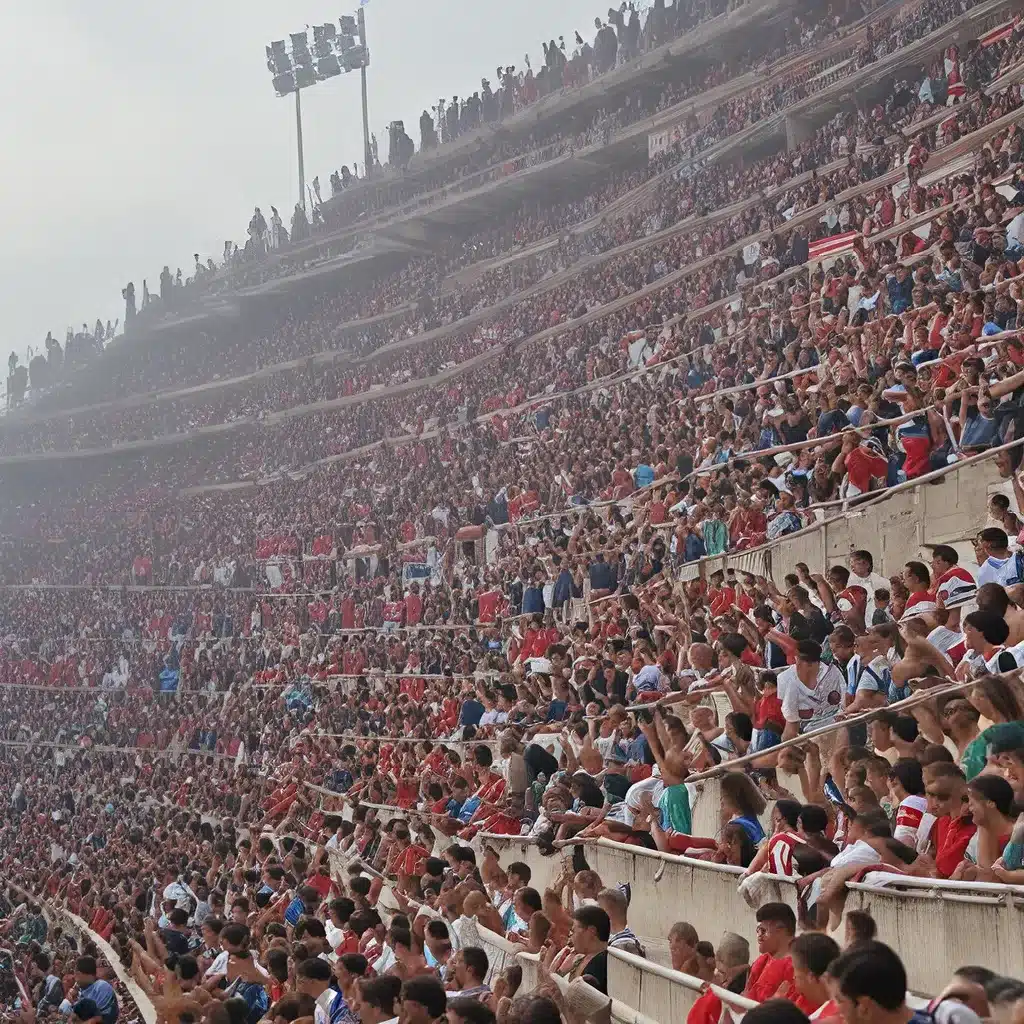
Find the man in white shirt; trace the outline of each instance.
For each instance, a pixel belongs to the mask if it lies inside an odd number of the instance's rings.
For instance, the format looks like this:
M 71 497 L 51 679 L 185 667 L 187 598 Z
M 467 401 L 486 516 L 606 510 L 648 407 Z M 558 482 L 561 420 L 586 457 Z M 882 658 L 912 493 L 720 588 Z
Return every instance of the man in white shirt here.
M 802 640 L 797 645 L 796 664 L 783 671 L 778 678 L 778 694 L 786 723 L 783 740 L 834 722 L 841 705 L 845 682 L 838 668 L 821 662 L 821 646 L 814 641 Z
M 879 589 L 889 590 L 891 585 L 889 579 L 873 571 L 873 556 L 868 550 L 857 550 L 851 554 L 849 563 L 850 575 L 847 586 L 860 586 L 867 592 L 867 609 L 866 619 L 870 624 L 871 614 L 876 608 L 874 597 L 875 591 Z
M 1009 550 L 1007 534 L 1000 527 L 989 527 L 980 531 L 975 542 L 975 547 L 980 565 L 977 580 L 978 588 L 987 583 L 996 583 L 1006 587 L 1012 586 L 1020 582 L 1018 574 L 1016 556 Z

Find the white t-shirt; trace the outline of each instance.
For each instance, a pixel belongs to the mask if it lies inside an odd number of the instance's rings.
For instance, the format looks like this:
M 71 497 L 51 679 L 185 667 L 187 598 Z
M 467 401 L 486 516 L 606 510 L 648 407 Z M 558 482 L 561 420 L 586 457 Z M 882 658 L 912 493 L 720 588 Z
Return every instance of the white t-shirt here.
M 802 732 L 829 724 L 834 720 L 840 708 L 846 680 L 834 665 L 819 663 L 815 688 L 808 688 L 800 679 L 794 666 L 787 668 L 778 678 L 778 694 L 782 703 L 783 713 L 787 723 L 794 722 L 799 723 Z
M 877 607 L 874 600 L 874 592 L 879 589 L 891 590 L 892 584 L 888 579 L 873 571 L 866 577 L 860 577 L 851 571 L 847 586 L 858 586 L 866 589 L 867 597 L 866 616 L 869 622 L 871 614 Z
M 996 583 L 1005 586 L 1015 585 L 1019 582 L 1015 555 L 1011 553 L 1009 557 L 1002 560 L 989 556 L 980 567 L 977 578 L 977 584 L 979 588 L 986 583 Z
M 221 951 L 204 974 L 204 978 L 209 978 L 218 975 L 226 975 L 228 966 L 229 954 L 225 951 Z

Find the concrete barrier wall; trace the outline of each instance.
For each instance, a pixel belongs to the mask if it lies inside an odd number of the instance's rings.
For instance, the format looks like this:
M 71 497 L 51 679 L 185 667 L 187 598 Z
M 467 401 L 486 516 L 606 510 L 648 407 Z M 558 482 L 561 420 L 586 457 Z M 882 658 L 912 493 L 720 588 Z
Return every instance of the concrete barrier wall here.
M 991 896 L 979 887 L 942 887 L 914 889 L 883 888 L 869 882 L 850 884 L 847 908 L 868 910 L 877 923 L 879 938 L 898 950 L 905 963 L 912 987 L 916 992 L 937 993 L 948 983 L 954 970 L 966 964 L 979 964 L 1004 975 L 1024 977 L 1024 889 L 1016 887 L 1018 894 L 1008 891 L 1009 887 L 991 886 Z
M 609 950 L 608 971 L 608 988 L 613 1000 L 634 1008 L 644 1016 L 660 1022 L 685 1021 L 687 1015 L 701 993 L 704 983 L 701 979 L 672 970 L 622 951 Z M 714 990 L 737 1017 L 758 1004 L 714 986 Z
M 630 925 L 645 944 L 651 961 L 645 970 L 624 953 L 609 970 L 610 994 L 658 1021 L 682 1019 L 675 1012 L 688 998 L 684 976 L 666 979 L 662 972 L 667 962 L 667 934 L 673 923 L 684 920 L 694 925 L 701 937 L 716 944 L 727 930 L 744 936 L 756 951 L 755 912 L 738 891 L 740 870 L 602 840 L 583 847 L 588 865 L 599 873 L 606 885 L 631 885 Z M 878 923 L 879 937 L 901 952 L 913 992 L 933 995 L 945 986 L 955 970 L 966 964 L 982 964 L 1004 974 L 1024 977 L 1024 887 L 942 882 L 925 879 L 904 881 L 903 889 L 872 884 L 851 883 L 847 909 L 867 909 Z M 562 868 L 560 856 L 542 857 L 538 848 L 489 836 L 504 865 L 514 860 L 524 861 L 538 873 L 553 878 Z M 760 894 L 760 902 L 782 901 L 797 909 L 796 888 L 788 879 L 767 878 Z
M 656 961 L 667 963 L 667 935 L 673 924 L 684 920 L 693 925 L 701 937 L 717 944 L 724 932 L 733 931 L 743 936 L 756 948 L 754 912 L 739 892 L 740 869 L 642 849 L 602 840 L 584 849 L 588 864 L 599 873 L 606 885 L 629 883 L 632 895 L 629 914 L 631 925 L 648 948 L 648 955 Z M 796 908 L 796 890 L 790 882 L 769 883 L 765 902 L 779 900 Z
M 846 564 L 851 551 L 862 548 L 873 552 L 876 572 L 888 576 L 900 571 L 905 562 L 919 556 L 922 543 L 950 543 L 972 536 L 986 523 L 988 495 L 1005 489 L 993 457 L 945 475 L 938 484 L 909 488 L 860 509 L 855 508 L 840 516 L 833 508 L 831 519 L 759 549 L 703 560 L 708 570 L 727 567 L 771 577 L 777 584 L 801 562 L 814 566 Z M 681 566 L 680 577 L 691 578 L 697 576 L 699 562 Z

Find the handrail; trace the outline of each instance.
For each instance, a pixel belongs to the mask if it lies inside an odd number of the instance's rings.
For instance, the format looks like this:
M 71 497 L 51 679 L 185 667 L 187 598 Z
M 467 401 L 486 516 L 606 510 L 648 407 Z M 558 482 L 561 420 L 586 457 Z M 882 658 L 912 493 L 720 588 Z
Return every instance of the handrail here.
M 883 871 L 871 872 L 880 876 L 886 881 L 891 882 L 894 888 L 958 892 L 972 892 L 982 894 L 992 894 L 1024 897 L 1024 885 L 1000 883 L 957 881 L 944 878 L 926 878 Z M 870 891 L 894 891 L 887 886 L 850 882 L 849 886 Z
M 824 736 L 833 734 L 852 725 L 867 723 L 881 715 L 894 710 L 903 711 L 926 703 L 937 698 L 959 694 L 976 686 L 984 679 L 1000 678 L 1008 682 L 1024 682 L 1024 668 L 965 681 L 933 686 L 919 690 L 902 700 L 886 706 L 859 713 L 783 741 L 760 753 L 748 754 L 725 762 L 701 773 L 688 776 L 685 782 L 695 782 L 716 777 L 739 767 L 744 767 L 784 749 L 809 744 Z
M 7 885 L 27 899 L 39 904 L 48 910 L 50 914 L 61 919 L 80 935 L 86 936 L 99 950 L 119 980 L 124 986 L 142 1015 L 146 1024 L 156 1024 L 158 1015 L 152 1002 L 124 966 L 120 958 L 111 945 L 88 925 L 83 919 L 66 908 L 57 906 L 45 899 L 25 889 L 15 882 L 8 880 Z
M 652 974 L 699 994 L 711 990 L 724 1003 L 742 1011 L 753 1009 L 760 1004 L 756 1001 L 726 989 L 715 983 L 707 983 L 702 979 L 673 969 L 615 947 L 608 947 L 608 955 L 642 972 Z

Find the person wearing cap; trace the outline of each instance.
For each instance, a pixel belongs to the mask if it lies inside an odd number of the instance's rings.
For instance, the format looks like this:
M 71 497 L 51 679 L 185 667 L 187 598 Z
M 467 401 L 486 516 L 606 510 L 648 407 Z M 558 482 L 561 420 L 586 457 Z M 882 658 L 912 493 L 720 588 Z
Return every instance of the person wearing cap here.
M 778 689 L 786 722 L 783 739 L 793 738 L 802 732 L 829 724 L 834 721 L 840 709 L 844 687 L 844 681 L 836 666 L 821 662 L 821 646 L 810 640 L 800 640 L 796 646 L 796 663 L 779 675 Z

